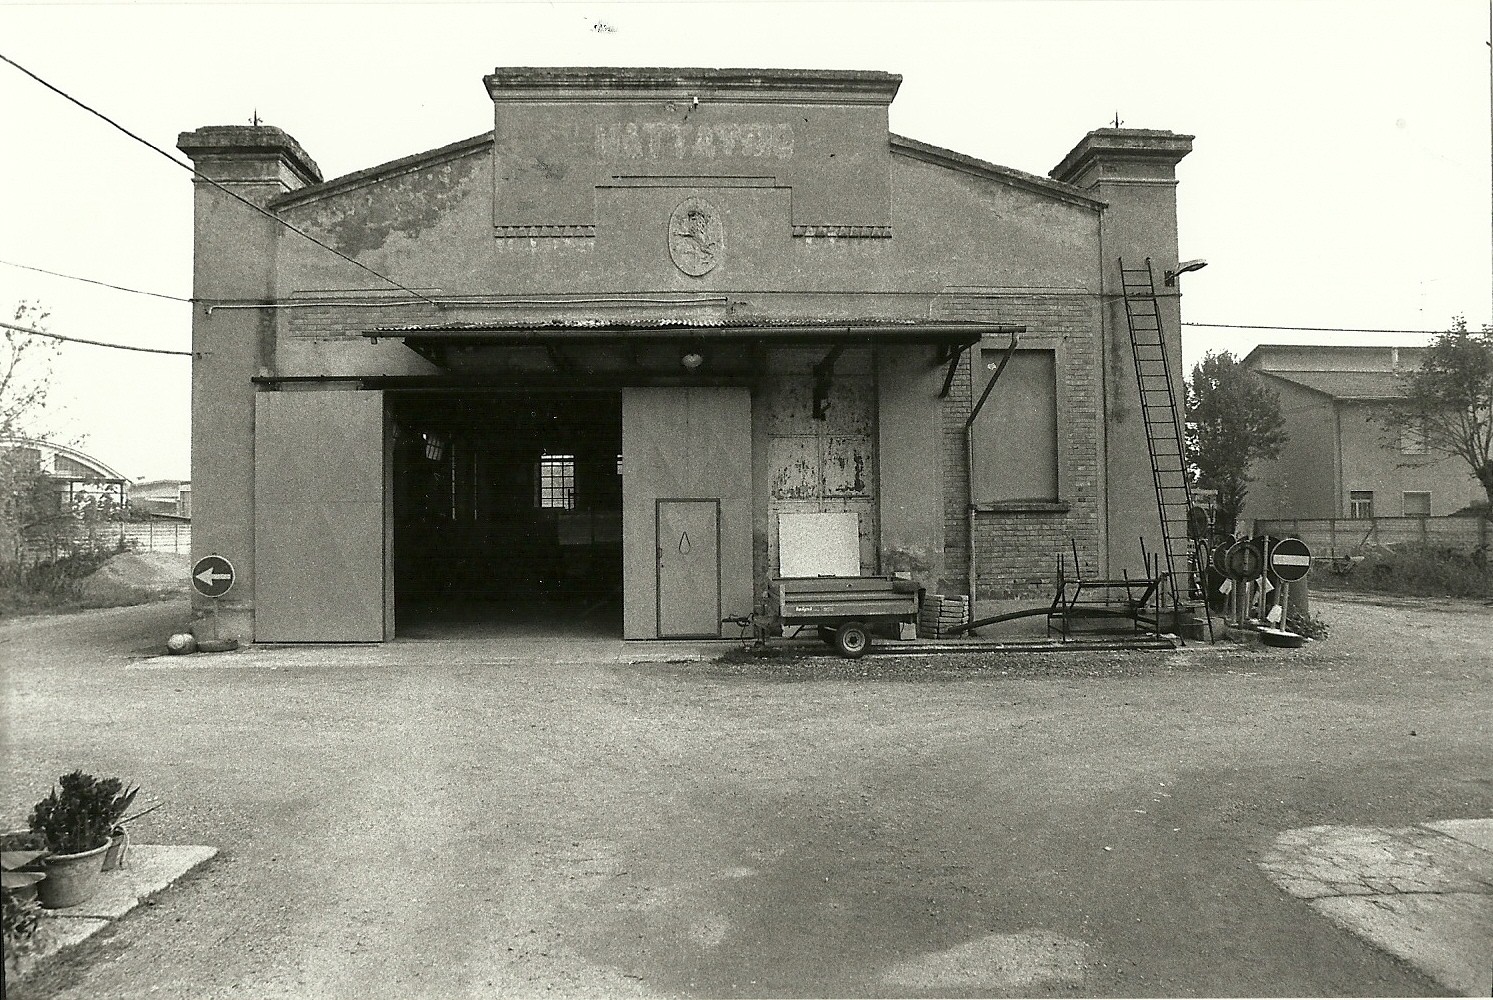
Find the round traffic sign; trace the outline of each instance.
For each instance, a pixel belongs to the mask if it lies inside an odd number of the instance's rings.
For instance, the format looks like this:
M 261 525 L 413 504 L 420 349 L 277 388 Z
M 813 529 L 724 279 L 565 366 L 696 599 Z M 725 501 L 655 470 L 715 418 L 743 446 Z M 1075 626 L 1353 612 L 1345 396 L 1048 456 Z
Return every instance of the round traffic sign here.
M 1235 544 L 1236 540 L 1234 536 L 1224 536 L 1215 540 L 1211 561 L 1212 567 L 1220 576 L 1230 576 L 1227 561 L 1228 550 Z
M 1311 565 L 1311 556 L 1309 548 L 1302 540 L 1293 537 L 1280 540 L 1271 550 L 1269 560 L 1271 573 L 1281 580 L 1287 582 L 1302 580 L 1309 572 Z
M 1263 554 L 1255 539 L 1244 538 L 1238 540 L 1229 548 L 1225 559 L 1228 577 L 1239 580 L 1258 578 L 1263 567 Z
M 216 555 L 209 555 L 200 559 L 193 565 L 191 575 L 193 587 L 202 595 L 213 598 L 222 597 L 231 590 L 235 580 L 235 571 L 229 559 Z

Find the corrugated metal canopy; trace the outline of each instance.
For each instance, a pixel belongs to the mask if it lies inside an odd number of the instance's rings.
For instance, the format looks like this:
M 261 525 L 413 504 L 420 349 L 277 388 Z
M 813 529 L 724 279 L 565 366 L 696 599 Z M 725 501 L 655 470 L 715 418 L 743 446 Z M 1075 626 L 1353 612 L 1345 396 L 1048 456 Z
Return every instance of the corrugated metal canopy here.
M 882 345 L 917 345 L 935 348 L 934 363 L 949 366 L 941 395 L 946 395 L 960 357 L 987 334 L 1016 336 L 1027 328 L 1001 324 L 904 319 L 884 320 L 703 320 L 667 317 L 554 320 L 517 318 L 498 323 L 452 323 L 424 326 L 389 326 L 362 333 L 368 340 L 395 339 L 451 375 L 513 375 L 583 377 L 615 384 L 640 384 L 639 379 L 680 377 L 681 351 L 702 356 L 686 366 L 690 378 L 759 378 L 765 369 L 766 351 L 776 348 L 810 348 L 827 352 L 814 367 L 815 379 L 828 385 L 837 358 L 844 350 Z M 533 369 L 534 357 L 549 359 L 540 369 Z
M 814 346 L 894 344 L 925 344 L 962 350 L 980 341 L 982 335 L 1024 332 L 1024 328 L 998 324 L 917 320 L 877 321 L 714 321 L 651 319 L 643 321 L 616 320 L 514 321 L 499 325 L 462 323 L 427 326 L 383 327 L 362 334 L 373 342 L 384 338 L 399 339 L 420 353 L 446 345 L 479 346 L 553 346 L 660 341 L 734 342 L 767 346 Z

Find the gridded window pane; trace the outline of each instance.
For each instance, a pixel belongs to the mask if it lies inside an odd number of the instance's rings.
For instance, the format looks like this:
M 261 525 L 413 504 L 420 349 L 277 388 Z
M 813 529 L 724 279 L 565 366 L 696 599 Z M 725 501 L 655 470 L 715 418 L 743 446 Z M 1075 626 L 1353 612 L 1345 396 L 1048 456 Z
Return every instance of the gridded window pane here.
M 1373 491 L 1349 491 L 1349 517 L 1357 519 L 1365 519 L 1374 517 L 1373 506 Z
M 1430 516 L 1431 510 L 1431 492 L 1403 492 L 1403 515 L 1409 517 L 1423 517 Z
M 570 510 L 575 508 L 575 456 L 570 454 L 556 455 L 546 454 L 539 461 L 537 481 L 537 506 L 542 509 L 555 509 Z

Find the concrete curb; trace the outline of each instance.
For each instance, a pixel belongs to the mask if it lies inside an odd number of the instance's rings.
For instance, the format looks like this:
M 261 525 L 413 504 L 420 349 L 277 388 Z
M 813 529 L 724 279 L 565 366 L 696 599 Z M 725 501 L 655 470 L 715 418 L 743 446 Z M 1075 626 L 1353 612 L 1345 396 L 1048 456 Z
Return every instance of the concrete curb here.
M 37 950 L 22 958 L 7 972 L 19 980 L 63 951 L 85 941 L 134 908 L 144 899 L 170 886 L 191 870 L 215 856 L 218 849 L 208 846 L 174 846 L 139 844 L 128 848 L 125 868 L 101 874 L 99 891 L 90 900 L 72 907 L 45 911 L 39 930 L 41 942 Z

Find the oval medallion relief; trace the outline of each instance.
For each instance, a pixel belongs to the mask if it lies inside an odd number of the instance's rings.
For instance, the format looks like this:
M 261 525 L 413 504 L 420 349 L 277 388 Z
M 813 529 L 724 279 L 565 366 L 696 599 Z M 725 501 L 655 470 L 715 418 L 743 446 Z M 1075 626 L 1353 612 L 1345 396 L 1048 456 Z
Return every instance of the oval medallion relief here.
M 724 230 L 719 209 L 699 197 L 690 197 L 681 202 L 672 212 L 668 226 L 668 245 L 671 258 L 676 266 L 685 274 L 696 277 L 704 275 L 716 267 L 724 251 Z

